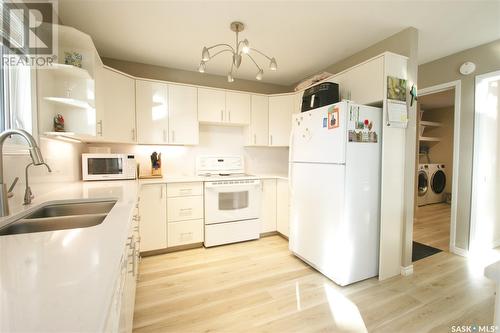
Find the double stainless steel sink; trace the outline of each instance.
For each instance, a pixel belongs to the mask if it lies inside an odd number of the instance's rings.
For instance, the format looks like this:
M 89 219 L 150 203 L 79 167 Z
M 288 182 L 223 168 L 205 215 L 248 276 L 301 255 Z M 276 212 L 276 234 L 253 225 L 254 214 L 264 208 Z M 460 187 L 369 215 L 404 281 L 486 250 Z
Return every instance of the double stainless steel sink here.
M 37 209 L 22 216 L 1 228 L 0 229 L 0 236 L 16 234 L 29 233 L 60 230 L 89 227 L 97 225 L 103 222 L 107 215 L 116 204 L 116 200 L 100 200 L 96 201 L 80 200 L 69 202 L 53 203 L 42 206 Z

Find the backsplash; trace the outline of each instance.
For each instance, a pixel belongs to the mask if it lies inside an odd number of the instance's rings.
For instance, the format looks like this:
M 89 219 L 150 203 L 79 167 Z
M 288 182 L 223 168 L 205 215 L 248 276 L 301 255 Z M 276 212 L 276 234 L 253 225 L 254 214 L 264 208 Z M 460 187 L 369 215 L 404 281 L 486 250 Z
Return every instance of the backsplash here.
M 164 176 L 188 176 L 195 175 L 196 157 L 199 155 L 243 155 L 245 159 L 245 168 L 247 173 L 264 174 L 287 174 L 288 170 L 288 148 L 250 147 L 244 148 L 244 136 L 242 127 L 200 125 L 199 140 L 199 145 L 195 146 L 138 145 L 126 144 L 87 144 L 85 150 L 88 151 L 88 147 L 110 147 L 112 153 L 130 153 L 136 155 L 136 159 L 140 164 L 141 174 L 150 174 L 150 154 L 155 151 L 162 154 L 162 169 Z
M 45 162 L 51 167 L 52 173 L 48 172 L 45 166 L 32 166 L 29 170 L 29 180 L 31 184 L 39 183 L 58 182 L 77 181 L 81 179 L 81 155 L 84 144 L 41 137 L 39 143 Z M 4 164 L 4 181 L 9 187 L 15 177 L 19 177 L 19 184 L 25 184 L 25 167 L 32 161 L 27 150 L 23 153 L 15 154 L 4 154 L 3 160 Z

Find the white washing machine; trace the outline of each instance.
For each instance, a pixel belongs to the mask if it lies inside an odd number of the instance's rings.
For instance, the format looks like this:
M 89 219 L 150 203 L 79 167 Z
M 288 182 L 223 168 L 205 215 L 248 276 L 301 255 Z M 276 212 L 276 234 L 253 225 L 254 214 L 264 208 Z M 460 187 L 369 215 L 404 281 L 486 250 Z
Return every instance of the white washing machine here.
M 429 169 L 429 165 L 427 164 L 419 164 L 418 172 L 417 191 L 418 195 L 417 200 L 417 204 L 418 206 L 422 206 L 428 204 L 428 195 L 430 191 L 429 186 L 430 188 L 429 181 L 429 175 L 428 171 Z
M 444 192 L 446 185 L 446 172 L 444 164 L 428 164 L 429 188 L 427 196 L 427 204 L 431 204 L 435 203 L 444 202 L 445 200 L 445 192 Z

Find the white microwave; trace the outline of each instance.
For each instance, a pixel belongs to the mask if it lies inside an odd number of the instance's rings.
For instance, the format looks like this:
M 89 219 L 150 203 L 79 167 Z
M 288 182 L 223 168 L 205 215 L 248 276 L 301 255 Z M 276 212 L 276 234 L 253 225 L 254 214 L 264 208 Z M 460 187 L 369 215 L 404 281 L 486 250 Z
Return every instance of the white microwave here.
M 128 154 L 82 154 L 82 177 L 84 181 L 97 180 L 117 180 L 136 179 L 137 166 L 136 165 L 135 156 Z

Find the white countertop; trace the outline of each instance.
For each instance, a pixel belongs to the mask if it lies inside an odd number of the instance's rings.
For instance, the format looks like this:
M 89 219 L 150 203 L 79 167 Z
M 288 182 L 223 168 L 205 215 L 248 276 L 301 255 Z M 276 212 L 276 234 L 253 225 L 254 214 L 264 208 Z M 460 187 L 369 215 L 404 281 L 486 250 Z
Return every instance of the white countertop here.
M 24 332 L 29 331 L 60 332 L 72 331 L 99 332 L 103 330 L 117 280 L 120 273 L 120 263 L 138 194 L 138 187 L 142 184 L 210 181 L 210 177 L 188 176 L 168 176 L 157 179 L 145 179 L 125 181 L 102 181 L 48 184 L 37 184 L 32 186 L 35 197 L 31 206 L 22 206 L 23 187 L 16 188 L 15 196 L 9 200 L 11 216 L 0 218 L 0 227 L 17 218 L 17 216 L 52 201 L 61 200 L 116 198 L 118 201 L 102 223 L 93 227 L 34 233 L 0 236 L 0 332 Z M 261 179 L 277 178 L 287 179 L 286 175 L 262 175 L 253 175 Z
M 33 209 L 46 201 L 79 199 L 114 198 L 118 201 L 102 223 L 93 227 L 45 232 L 0 236 L 0 332 L 36 331 L 51 332 L 73 331 L 98 332 L 103 330 L 117 280 L 120 273 L 120 263 L 137 197 L 137 181 L 112 181 L 110 182 L 83 182 L 46 185 L 33 187 L 33 191 L 37 196 L 28 208 L 19 204 L 23 196 L 17 195 L 11 199 L 11 210 L 13 214 Z M 9 221 L 5 218 L 1 218 L 0 226 Z
M 198 176 L 194 175 L 192 176 L 165 176 L 161 178 L 139 179 L 140 184 L 150 184 L 171 183 L 194 182 L 198 182 L 215 181 L 214 177 L 202 176 Z M 288 175 L 276 174 L 250 174 L 247 178 L 268 179 L 274 178 L 277 179 L 288 179 Z M 232 177 L 228 176 L 223 178 L 226 180 L 242 179 L 242 177 Z M 216 180 L 220 180 L 220 178 L 216 178 Z

